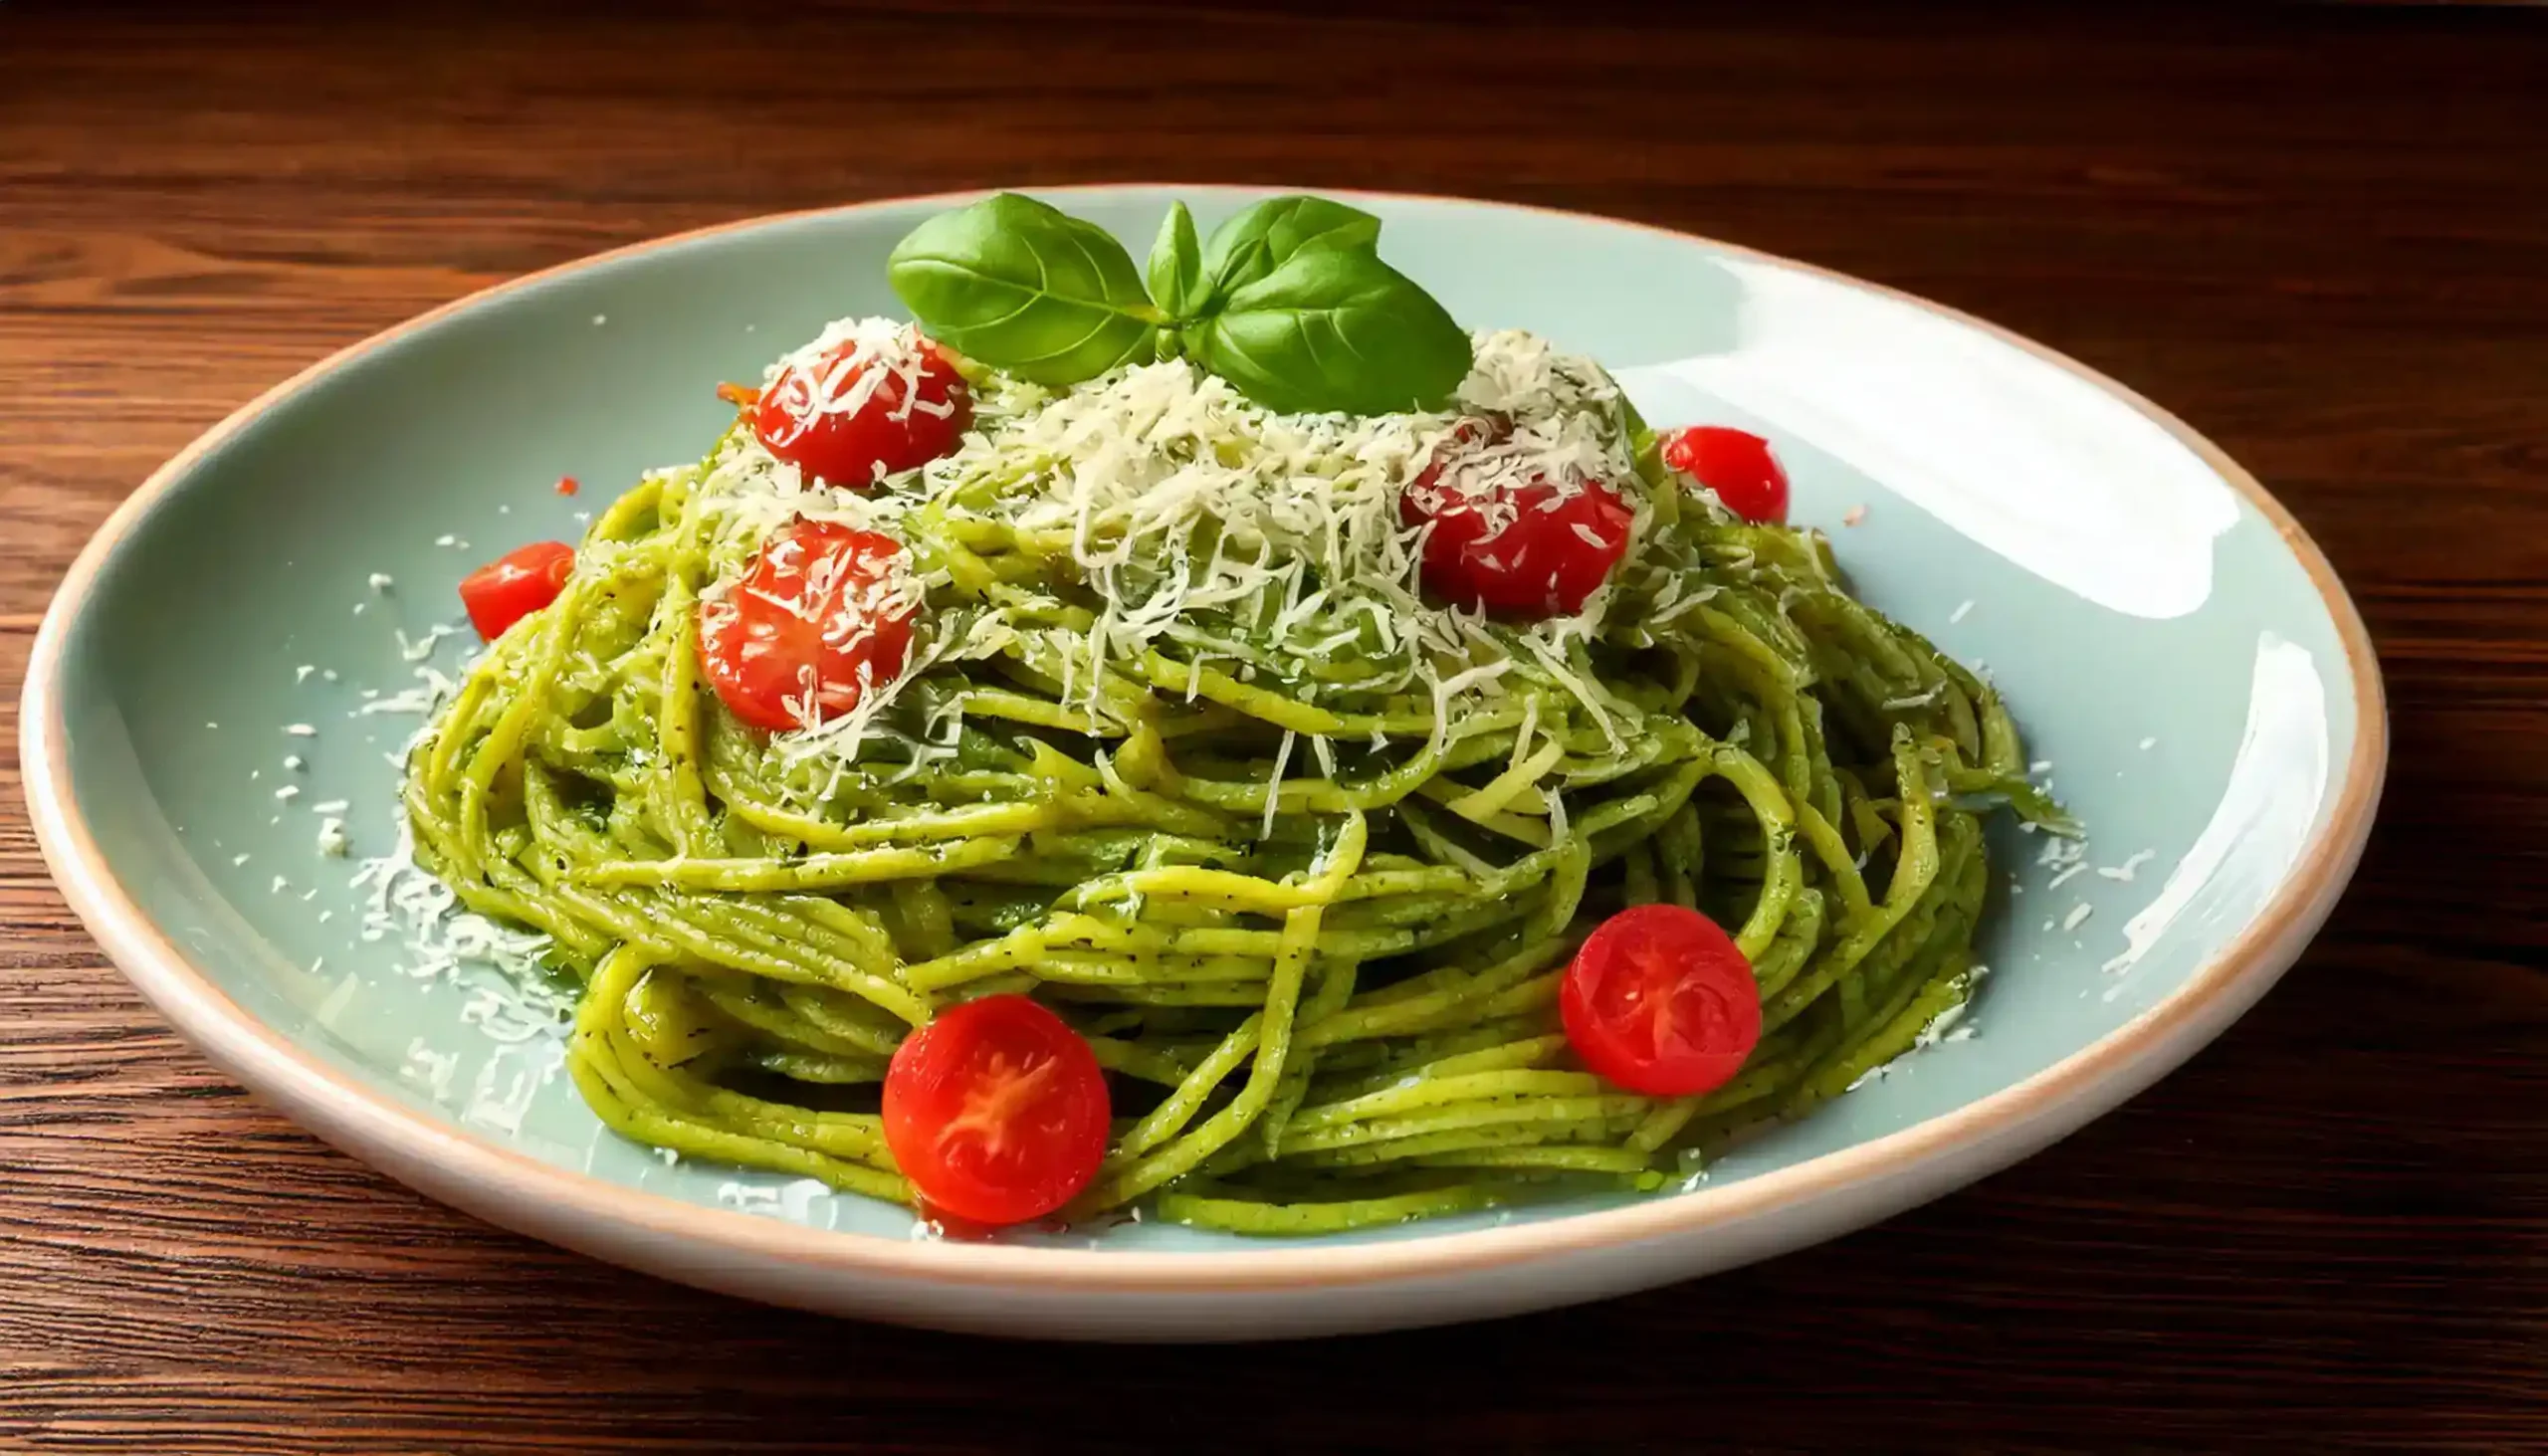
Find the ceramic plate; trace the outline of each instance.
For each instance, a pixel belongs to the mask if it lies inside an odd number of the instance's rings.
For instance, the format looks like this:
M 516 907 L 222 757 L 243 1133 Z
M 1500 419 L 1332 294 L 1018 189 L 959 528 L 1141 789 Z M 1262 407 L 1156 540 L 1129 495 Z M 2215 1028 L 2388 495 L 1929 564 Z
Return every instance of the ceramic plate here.
M 420 665 L 450 671 L 473 638 L 450 636 L 458 577 L 511 543 L 562 535 L 646 468 L 694 459 L 732 415 L 711 393 L 845 313 L 896 312 L 882 261 L 911 225 L 962 198 L 904 200 L 737 225 L 619 252 L 488 291 L 329 358 L 226 420 L 145 482 L 73 566 L 36 644 L 23 716 L 27 793 L 51 868 L 101 943 L 154 1005 L 222 1067 L 354 1155 L 489 1220 L 639 1269 L 765 1300 L 938 1327 L 1092 1338 L 1212 1339 L 1432 1324 L 1591 1299 L 1730 1267 L 1868 1223 L 2011 1163 L 2117 1105 L 2214 1037 L 2267 988 L 2324 919 L 2365 841 L 2386 757 L 2377 668 L 2356 615 L 2316 548 L 2243 471 L 2174 418 L 2078 364 L 1967 316 L 1826 273 L 1696 238 L 1590 217 L 1450 200 L 1370 195 L 1391 258 L 1470 324 L 1527 326 L 1611 364 L 1650 421 L 1739 423 L 1773 438 L 1795 477 L 1798 519 L 1827 526 L 1860 594 L 1996 676 L 2063 798 L 2090 826 L 2087 869 L 2038 866 L 2035 840 L 2003 831 L 1994 863 L 2010 868 L 1981 940 L 1993 973 L 1963 1027 L 1797 1124 L 1737 1149 L 1697 1185 L 1298 1242 L 1251 1241 L 1145 1223 L 989 1245 L 919 1239 L 906 1211 L 778 1176 L 662 1160 L 601 1131 L 489 970 L 424 961 L 396 935 L 369 940 L 352 862 L 319 852 L 322 820 L 340 817 L 357 861 L 394 844 L 394 752 L 420 722 L 399 712 Z M 1125 186 L 1076 189 L 1061 201 L 1143 248 L 1171 195 L 1186 196 L 1206 228 L 1256 193 Z

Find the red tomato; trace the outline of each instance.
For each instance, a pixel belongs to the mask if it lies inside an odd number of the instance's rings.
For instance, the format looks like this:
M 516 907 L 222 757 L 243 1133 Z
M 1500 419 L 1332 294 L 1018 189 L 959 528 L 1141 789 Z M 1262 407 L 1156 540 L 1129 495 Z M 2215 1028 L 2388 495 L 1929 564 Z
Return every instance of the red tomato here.
M 555 493 L 562 496 L 572 496 L 578 493 L 579 483 L 575 477 L 569 476 L 562 476 L 555 484 L 554 489 Z
M 1699 426 L 1666 432 L 1661 441 L 1663 464 L 1696 480 L 1739 516 L 1757 522 L 1783 522 L 1789 518 L 1790 494 L 1789 478 L 1762 437 L 1731 427 Z
M 1461 489 L 1460 473 L 1482 467 L 1475 454 L 1502 433 L 1500 427 L 1465 421 L 1400 496 L 1401 520 L 1410 526 L 1431 523 L 1423 545 L 1422 576 L 1427 589 L 1454 604 L 1511 616 L 1537 618 L 1578 612 L 1626 551 L 1632 513 L 1618 496 L 1601 483 L 1586 481 L 1567 491 L 1541 475 L 1476 491 Z
M 1658 1097 L 1689 1096 L 1713 1090 L 1734 1077 L 1762 1035 L 1762 1002 L 1750 964 L 1723 930 L 1697 911 L 1663 903 L 1632 907 L 1603 922 L 1581 946 L 1561 983 L 1561 1014 L 1571 1046 L 1589 1069 L 1629 1092 Z
M 885 475 L 918 468 L 953 451 L 970 420 L 969 389 L 948 360 L 928 341 L 908 332 L 896 348 L 881 351 L 859 338 L 846 339 L 808 364 L 789 364 L 748 406 L 756 435 L 771 454 L 834 486 L 866 487 Z
M 907 661 L 916 606 L 900 543 L 891 537 L 831 522 L 799 520 L 768 538 L 742 578 L 723 597 L 700 604 L 699 649 L 704 672 L 722 700 L 744 723 L 770 731 L 803 727 L 850 711 L 869 687 L 892 681 Z
M 883 1132 L 894 1160 L 928 1205 L 978 1223 L 1004 1225 L 1038 1218 L 1059 1208 L 1089 1183 L 1102 1161 L 1110 1132 L 1110 1100 L 1100 1067 L 1088 1044 L 1049 1009 L 1021 995 L 1003 993 L 956 1005 L 906 1038 L 891 1060 L 882 1091 Z
M 528 544 L 477 569 L 462 580 L 457 589 L 470 619 L 482 637 L 491 642 L 522 618 L 551 603 L 560 593 L 573 568 L 574 547 L 558 540 Z

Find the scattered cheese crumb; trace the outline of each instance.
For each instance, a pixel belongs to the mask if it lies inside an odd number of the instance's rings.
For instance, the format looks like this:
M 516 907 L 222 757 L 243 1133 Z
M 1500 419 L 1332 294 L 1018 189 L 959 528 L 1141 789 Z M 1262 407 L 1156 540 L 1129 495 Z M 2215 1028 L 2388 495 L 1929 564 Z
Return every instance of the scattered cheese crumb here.
M 2148 751 L 2157 745 L 2158 739 L 2154 736 L 2145 736 L 2139 741 L 2138 746 L 2141 751 Z
M 295 677 L 296 685 L 306 682 L 317 670 L 314 665 L 304 664 L 296 668 Z
M 234 855 L 231 862 L 234 867 L 241 867 L 248 863 L 251 857 L 247 852 Z
M 329 683 L 334 683 L 339 680 L 337 672 L 332 669 L 321 670 L 320 676 L 323 681 Z
M 434 544 L 447 547 L 454 546 L 458 543 L 457 537 L 450 533 L 445 533 L 435 538 Z
M 322 819 L 318 827 L 317 839 L 318 850 L 324 855 L 341 858 L 348 854 L 349 843 L 344 831 L 344 821 L 340 818 L 331 816 Z
M 429 628 L 421 637 L 412 641 L 400 630 L 395 632 L 402 659 L 409 662 L 421 662 L 432 656 L 443 640 L 457 634 L 459 629 L 450 623 L 438 623 Z M 368 691 L 363 695 L 367 698 L 378 696 L 376 691 Z
M 289 887 L 290 883 L 286 877 L 278 875 L 272 878 L 270 886 L 270 893 L 280 893 Z
M 2061 928 L 2065 933 L 2074 931 L 2092 914 L 2093 906 L 2083 902 L 2074 906 L 2062 921 Z
M 605 324 L 607 316 L 606 314 L 596 312 L 592 317 L 592 323 L 596 326 L 601 326 Z
M 374 571 L 368 575 L 368 583 L 375 591 L 386 592 L 394 585 L 394 579 L 389 573 Z
M 220 725 L 216 722 L 207 721 L 205 725 L 207 729 L 218 729 Z
M 1959 623 L 1966 618 L 1976 604 L 1973 599 L 1966 599 L 1956 608 L 1949 618 L 1949 624 Z
M 299 754 L 287 754 L 283 760 L 282 766 L 289 771 L 302 771 L 306 766 L 306 762 Z
M 1861 523 L 1867 515 L 1867 508 L 1863 505 L 1857 505 L 1849 509 L 1842 517 L 1842 525 L 1853 527 Z
M 342 799 L 332 799 L 312 804 L 312 811 L 320 815 L 343 814 L 349 809 L 349 801 Z
M 297 784 L 285 784 L 274 791 L 274 796 L 277 800 L 288 802 L 298 796 L 301 790 Z
M 2146 849 L 2129 856 L 2120 866 L 2099 867 L 2096 872 L 2101 877 L 2124 883 L 2132 883 L 2139 867 L 2157 857 L 2155 851 Z
M 774 1214 L 781 1202 L 778 1190 L 753 1186 L 737 1181 L 729 1181 L 720 1185 L 716 1191 L 717 1200 L 721 1205 L 748 1213 Z
M 318 731 L 316 727 L 307 723 L 295 723 L 285 727 L 283 730 L 286 734 L 295 736 L 310 737 L 316 736 Z

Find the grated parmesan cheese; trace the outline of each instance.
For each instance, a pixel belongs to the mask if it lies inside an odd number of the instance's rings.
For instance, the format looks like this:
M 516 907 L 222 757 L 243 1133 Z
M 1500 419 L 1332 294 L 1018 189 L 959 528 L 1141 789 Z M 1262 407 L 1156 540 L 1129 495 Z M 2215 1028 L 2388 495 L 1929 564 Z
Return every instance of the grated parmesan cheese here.
M 1348 660 L 1370 671 L 1358 688 L 1431 696 L 1437 739 L 1452 715 L 1504 694 L 1499 679 L 1520 665 L 1560 685 L 1615 742 L 1612 705 L 1567 662 L 1571 645 L 1596 633 L 1612 588 L 1594 594 L 1580 613 L 1517 632 L 1424 600 L 1420 588 L 1422 529 L 1404 525 L 1398 500 L 1461 424 L 1458 414 L 1280 416 L 1251 403 L 1222 380 L 1177 360 L 1130 366 L 1064 392 L 1002 377 L 977 389 L 973 427 L 952 455 L 865 491 L 809 480 L 745 434 L 698 472 L 696 498 L 713 504 L 711 553 L 719 575 L 700 592 L 710 611 L 733 590 L 758 544 L 797 518 L 892 533 L 915 509 L 991 519 L 1064 547 L 1101 607 L 1087 633 L 1066 644 L 1012 624 L 998 605 L 923 619 L 903 669 L 890 683 L 868 684 L 849 712 L 772 736 L 772 750 L 786 767 L 854 764 L 870 743 L 895 742 L 920 766 L 950 754 L 962 726 L 960 699 L 918 727 L 893 710 L 907 685 L 927 669 L 1034 649 L 1028 667 L 1060 684 L 1065 705 L 1102 725 L 1121 727 L 1110 691 L 1141 677 L 1155 649 L 1189 661 L 1246 656 L 1196 622 L 1227 619 L 1267 624 L 1271 641 L 1250 643 L 1279 663 Z M 1493 410 L 1513 422 L 1509 436 L 1484 446 L 1467 438 L 1443 489 L 1484 493 L 1531 478 L 1553 483 L 1552 508 L 1591 479 L 1628 479 L 1635 470 L 1615 413 L 1616 388 L 1598 366 L 1519 329 L 1476 334 L 1475 368 L 1458 395 L 1465 410 Z M 840 319 L 765 371 L 765 385 L 801 389 L 818 408 L 855 408 L 892 373 L 918 367 L 908 324 Z M 1279 671 L 1277 688 L 1315 704 L 1315 683 Z M 891 587 L 898 602 L 947 584 L 926 575 Z M 1263 676 L 1244 660 L 1227 670 L 1244 684 Z M 1629 525 L 1631 548 L 1650 523 L 1643 510 Z

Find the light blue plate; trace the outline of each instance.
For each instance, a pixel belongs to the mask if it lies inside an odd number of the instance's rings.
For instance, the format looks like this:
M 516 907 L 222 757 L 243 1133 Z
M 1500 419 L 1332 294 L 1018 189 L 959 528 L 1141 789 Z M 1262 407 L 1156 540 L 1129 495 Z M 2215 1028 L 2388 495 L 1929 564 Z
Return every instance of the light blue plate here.
M 38 831 L 64 889 L 119 966 L 216 1061 L 347 1149 L 488 1218 L 636 1266 L 765 1299 L 952 1327 L 1126 1338 L 1224 1338 L 1438 1322 L 1590 1298 L 1725 1266 L 1859 1225 L 2006 1164 L 2109 1108 L 2187 1056 L 2262 993 L 2320 923 L 2360 852 L 2386 757 L 2377 669 L 2357 618 L 2316 549 L 2240 469 L 2153 406 L 2052 353 L 1921 302 L 1703 240 L 1592 218 L 1449 200 L 1359 197 L 1385 220 L 1383 251 L 1471 325 L 1524 325 L 1610 363 L 1653 423 L 1739 423 L 1771 437 L 1795 476 L 1798 519 L 1826 527 L 1862 595 L 1996 677 L 2091 842 L 2078 868 L 2038 864 L 2042 841 L 2003 829 L 1993 848 L 2008 875 L 1982 941 L 1993 974 L 1963 1027 L 1804 1121 L 1737 1150 L 1698 1187 L 1281 1245 L 1141 1224 L 985 1247 L 917 1240 L 904 1210 L 773 1176 L 662 1159 L 603 1132 L 484 968 L 436 972 L 395 936 L 367 940 L 354 863 L 318 848 L 332 800 L 357 858 L 388 853 L 396 836 L 394 753 L 420 721 L 387 709 L 423 665 L 450 672 L 474 636 L 452 636 L 459 576 L 514 543 L 564 536 L 646 468 L 694 459 L 732 416 L 712 393 L 842 314 L 899 312 L 882 273 L 891 244 L 950 198 L 878 204 L 694 234 L 521 281 L 397 329 L 320 365 L 226 421 L 148 481 L 76 564 L 46 623 L 29 676 L 24 752 Z M 1171 189 L 1113 186 L 1055 196 L 1138 246 L 1152 235 Z M 1184 187 L 1205 227 L 1258 194 Z

